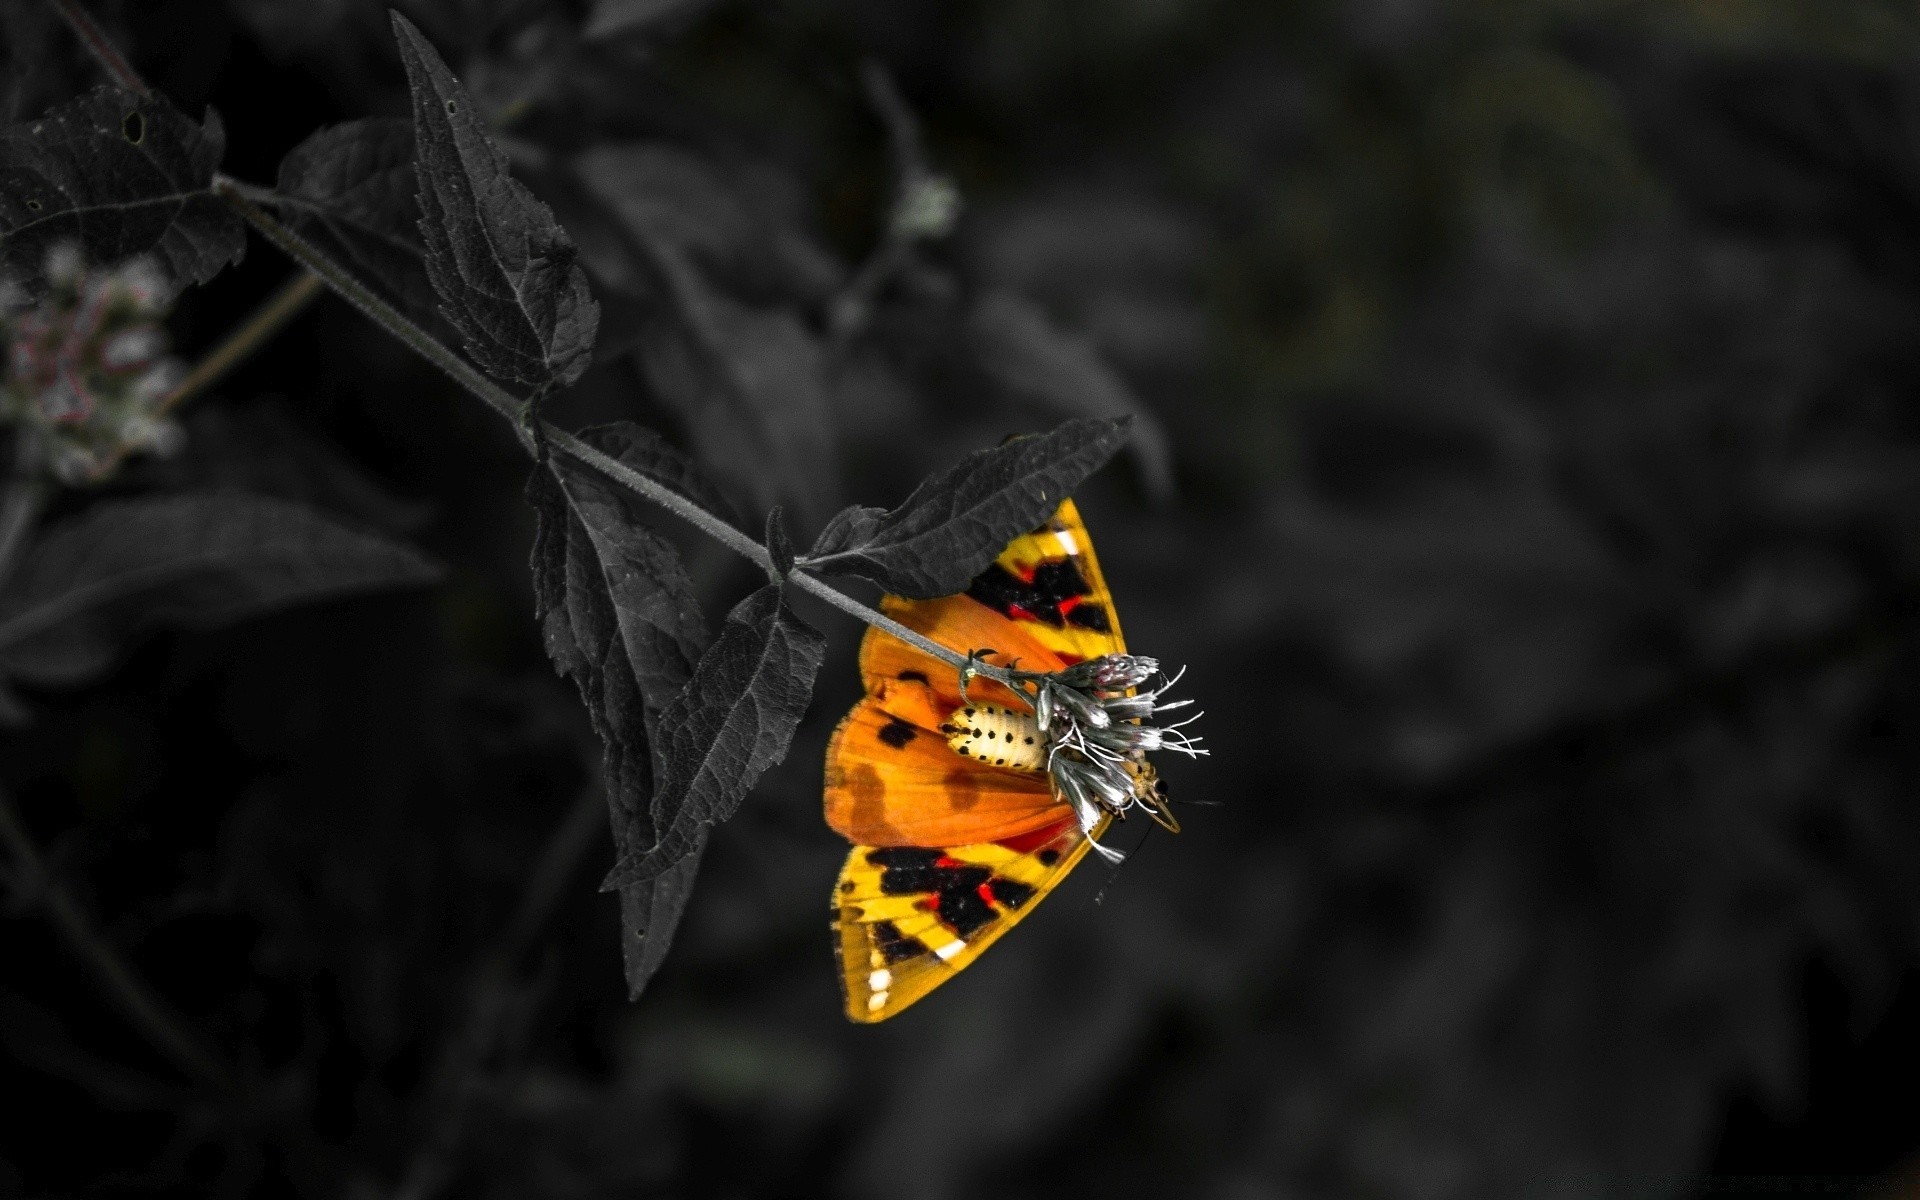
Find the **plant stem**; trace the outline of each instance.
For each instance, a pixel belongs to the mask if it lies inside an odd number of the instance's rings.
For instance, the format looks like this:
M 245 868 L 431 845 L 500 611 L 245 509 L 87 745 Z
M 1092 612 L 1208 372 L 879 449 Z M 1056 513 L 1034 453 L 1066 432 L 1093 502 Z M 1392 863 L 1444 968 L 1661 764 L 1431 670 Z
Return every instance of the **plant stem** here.
M 144 980 L 104 939 L 84 912 L 47 870 L 43 858 L 5 792 L 0 790 L 0 838 L 13 860 L 19 893 L 38 902 L 57 931 L 126 1016 L 155 1049 L 182 1074 L 204 1086 L 222 1092 L 231 1091 L 231 1076 L 217 1055 L 203 1045 Z
M 279 199 L 271 190 L 249 186 L 224 176 L 217 176 L 213 187 L 240 216 L 285 253 L 303 265 L 369 318 L 427 359 L 513 424 L 525 448 L 533 453 L 536 443 L 523 419 L 526 403 L 497 385 L 264 210 Z M 629 490 L 675 514 L 764 569 L 772 562 L 760 543 L 682 495 L 544 420 L 533 423 L 547 444 Z M 795 587 L 959 669 L 970 665 L 966 656 L 929 639 L 811 575 L 795 569 L 788 577 Z M 1011 679 L 995 667 L 974 663 L 974 673 L 1014 687 Z
M 274 203 L 278 197 L 270 190 L 246 185 L 223 175 L 216 175 L 212 186 L 231 208 L 279 249 L 304 266 L 355 307 L 436 366 L 520 429 L 523 403 L 493 383 L 387 303 L 350 274 L 262 209 L 260 203 Z M 521 429 L 521 440 L 531 451 L 532 439 Z
M 55 9 L 104 70 L 122 87 L 143 96 L 150 95 L 150 88 L 76 0 L 49 0 Z
M 157 413 L 164 415 L 235 368 L 322 293 L 324 282 L 311 271 L 303 271 L 282 285 L 241 325 L 232 330 L 217 346 L 198 361 L 185 377 L 158 402 Z

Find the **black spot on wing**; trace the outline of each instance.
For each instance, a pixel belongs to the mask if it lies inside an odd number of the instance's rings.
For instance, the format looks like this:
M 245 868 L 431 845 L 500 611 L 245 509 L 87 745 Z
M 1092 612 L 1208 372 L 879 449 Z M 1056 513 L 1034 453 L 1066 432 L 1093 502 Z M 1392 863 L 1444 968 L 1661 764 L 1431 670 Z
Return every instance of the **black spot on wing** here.
M 896 675 L 899 680 L 924 684 L 930 684 L 930 679 L 925 673 L 917 670 L 903 670 Z
M 962 938 L 968 937 L 998 916 L 980 893 L 993 877 L 990 869 L 953 860 L 937 849 L 910 847 L 887 847 L 868 850 L 868 863 L 881 868 L 880 891 L 885 895 L 926 895 L 928 909 Z
M 879 739 L 888 746 L 898 749 L 903 748 L 913 741 L 917 732 L 911 724 L 898 718 L 894 718 L 877 732 Z
M 1023 616 L 1060 629 L 1070 616 L 1061 612 L 1062 602 L 1091 595 L 1092 589 L 1071 557 L 1039 563 L 1034 569 L 1031 582 L 1023 580 L 995 562 L 973 580 L 966 594 L 1006 616 L 1017 618 Z M 1069 612 L 1078 612 L 1081 606 L 1073 606 Z M 1100 620 L 1107 619 L 1102 611 Z
M 962 939 L 969 938 L 979 929 L 997 919 L 998 915 L 980 894 L 977 885 L 973 889 L 949 892 L 944 890 L 935 897 L 934 912 L 941 922 L 953 929 Z
M 1046 847 L 1037 852 L 1036 857 L 1043 866 L 1050 867 L 1056 864 L 1060 859 L 1061 855 L 1059 851 L 1051 847 Z
M 1066 619 L 1070 624 L 1099 633 L 1111 633 L 1111 624 L 1107 611 L 1098 604 L 1084 603 L 1075 607 L 1066 615 Z
M 1018 881 L 1002 877 L 995 877 L 988 882 L 988 888 L 995 902 L 1006 908 L 1017 909 L 1029 900 L 1036 893 L 1034 888 Z
M 915 938 L 903 934 L 892 921 L 882 920 L 870 925 L 875 946 L 889 966 L 930 953 L 930 948 Z

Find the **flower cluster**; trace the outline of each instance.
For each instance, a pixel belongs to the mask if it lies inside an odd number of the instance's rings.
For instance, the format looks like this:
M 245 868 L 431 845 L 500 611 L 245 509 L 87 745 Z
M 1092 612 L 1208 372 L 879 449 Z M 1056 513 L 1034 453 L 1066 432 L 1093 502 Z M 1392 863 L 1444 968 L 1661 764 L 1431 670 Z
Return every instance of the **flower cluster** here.
M 1071 806 L 1094 848 L 1112 862 L 1123 856 L 1093 839 L 1094 832 L 1108 816 L 1123 817 L 1136 806 L 1171 831 L 1179 828 L 1159 787 L 1158 776 L 1145 756 L 1164 749 L 1197 757 L 1207 753 L 1182 729 L 1202 714 L 1167 725 L 1150 724 L 1157 715 L 1191 705 L 1192 700 L 1162 701 L 1181 675 L 1167 676 L 1154 658 L 1116 654 L 1088 660 L 1056 673 L 1024 676 L 1033 687 L 1035 721 L 1048 743 L 1048 770 L 1056 792 Z
M 90 268 L 76 247 L 60 245 L 49 252 L 46 267 L 49 293 L 33 304 L 13 285 L 0 285 L 0 336 L 6 351 L 6 378 L 0 389 L 0 424 L 17 429 L 24 462 L 71 484 L 97 481 L 127 454 L 145 451 L 166 453 L 179 444 L 181 432 L 163 413 L 163 401 L 182 377 L 179 362 L 167 356 L 168 340 L 162 322 L 172 299 L 165 280 L 153 263 L 140 258 L 114 269 Z

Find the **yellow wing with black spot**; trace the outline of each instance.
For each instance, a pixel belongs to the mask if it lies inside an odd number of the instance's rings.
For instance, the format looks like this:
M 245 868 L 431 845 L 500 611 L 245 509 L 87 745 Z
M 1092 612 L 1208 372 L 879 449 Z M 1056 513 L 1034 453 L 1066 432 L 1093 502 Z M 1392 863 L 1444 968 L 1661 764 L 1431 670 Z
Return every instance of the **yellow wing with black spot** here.
M 1023 839 L 942 849 L 914 847 L 854 847 L 840 875 L 834 899 L 846 1013 L 853 1022 L 873 1023 L 896 1015 L 965 968 L 1057 886 L 1089 850 L 1089 843 L 1072 819 Z
M 977 619 L 956 617 L 951 610 L 965 600 L 988 609 L 1023 639 L 1045 647 L 1066 664 L 1126 650 L 1119 620 L 1089 536 L 1074 503 L 1066 499 L 1045 524 L 1016 538 L 960 595 L 929 600 L 909 600 L 893 596 L 883 598 L 882 610 L 943 644 L 951 644 L 942 634 L 946 625 L 977 625 Z M 878 636 L 898 646 L 897 640 L 870 630 L 867 642 Z M 965 651 L 989 647 L 968 645 L 953 647 Z M 1050 664 L 1029 669 L 1052 669 Z

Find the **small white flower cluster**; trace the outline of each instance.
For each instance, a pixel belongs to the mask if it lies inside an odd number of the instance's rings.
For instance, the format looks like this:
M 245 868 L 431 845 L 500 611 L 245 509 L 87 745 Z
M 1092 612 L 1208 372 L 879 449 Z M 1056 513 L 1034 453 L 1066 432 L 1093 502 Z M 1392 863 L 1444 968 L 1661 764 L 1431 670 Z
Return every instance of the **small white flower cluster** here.
M 163 321 L 171 305 L 171 291 L 155 264 L 140 258 L 113 269 L 89 268 L 78 248 L 62 244 L 49 252 L 46 265 L 49 292 L 35 304 L 11 284 L 0 285 L 0 337 L 6 352 L 6 377 L 0 389 L 0 425 L 12 426 L 23 441 L 24 461 L 70 484 L 97 482 L 127 453 L 173 451 L 183 438 L 178 426 L 160 411 L 161 403 L 182 378 L 180 363 L 166 355 L 169 345 Z
M 1026 677 L 1034 686 L 1035 721 L 1048 743 L 1048 771 L 1058 794 L 1070 804 L 1097 852 L 1114 862 L 1123 856 L 1093 840 L 1094 831 L 1106 816 L 1124 817 L 1137 806 L 1168 829 L 1179 830 L 1146 756 L 1163 749 L 1196 757 L 1206 754 L 1183 729 L 1202 713 L 1164 727 L 1147 723 L 1159 714 L 1188 706 L 1192 700 L 1165 702 L 1161 699 L 1178 681 L 1180 675 L 1166 676 L 1154 658 L 1129 655 L 1108 655 L 1082 662 L 1060 672 Z

